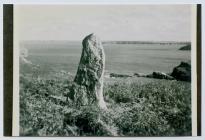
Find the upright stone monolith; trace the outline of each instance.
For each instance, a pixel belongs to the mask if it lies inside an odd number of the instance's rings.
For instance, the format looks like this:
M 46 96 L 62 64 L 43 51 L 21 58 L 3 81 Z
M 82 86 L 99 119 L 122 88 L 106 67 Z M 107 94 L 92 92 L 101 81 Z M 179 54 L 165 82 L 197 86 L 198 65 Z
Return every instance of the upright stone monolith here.
M 74 101 L 74 103 L 78 106 L 95 104 L 101 108 L 106 109 L 106 105 L 103 98 L 103 79 L 105 63 L 105 56 L 102 44 L 100 40 L 93 34 L 89 34 L 91 35 L 86 36 L 83 41 L 82 43 L 83 47 L 81 57 L 78 68 L 77 73 L 74 80 L 74 83 L 70 89 L 69 98 Z

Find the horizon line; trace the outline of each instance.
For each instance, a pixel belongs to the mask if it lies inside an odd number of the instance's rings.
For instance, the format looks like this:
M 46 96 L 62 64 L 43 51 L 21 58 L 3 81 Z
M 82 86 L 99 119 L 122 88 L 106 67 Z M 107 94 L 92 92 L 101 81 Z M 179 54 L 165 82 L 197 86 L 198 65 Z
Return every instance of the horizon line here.
M 175 43 L 180 42 L 178 43 L 182 42 L 187 43 L 191 43 L 191 41 L 187 40 L 186 41 L 182 40 L 184 41 L 177 41 L 179 40 L 174 41 L 176 40 L 172 40 L 168 41 L 170 40 L 165 41 L 151 40 L 101 40 L 101 42 L 166 42 L 164 43 L 168 42 L 166 43 L 170 42 L 171 43 Z M 21 40 L 18 42 L 33 42 L 31 41 L 36 42 L 36 41 L 43 42 L 53 41 L 56 42 L 72 42 L 70 41 L 75 42 L 82 42 L 82 40 Z

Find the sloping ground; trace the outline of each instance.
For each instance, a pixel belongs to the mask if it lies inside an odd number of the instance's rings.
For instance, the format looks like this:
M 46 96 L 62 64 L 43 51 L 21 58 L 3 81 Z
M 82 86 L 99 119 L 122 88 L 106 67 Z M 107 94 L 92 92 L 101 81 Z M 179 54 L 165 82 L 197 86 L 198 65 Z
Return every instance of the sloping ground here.
M 72 78 L 67 75 L 61 76 L 57 73 L 54 79 L 43 79 L 38 77 L 24 76 L 20 76 L 20 135 L 23 136 L 100 136 L 174 136 L 191 135 L 191 84 L 187 82 L 158 80 L 143 83 L 132 80 L 127 79 L 126 81 L 122 80 L 121 81 L 104 83 L 104 97 L 108 107 L 107 111 L 101 110 L 95 106 L 86 106 L 79 108 L 74 107 L 71 102 L 67 102 L 65 97 L 69 91 L 69 87 L 71 84 Z

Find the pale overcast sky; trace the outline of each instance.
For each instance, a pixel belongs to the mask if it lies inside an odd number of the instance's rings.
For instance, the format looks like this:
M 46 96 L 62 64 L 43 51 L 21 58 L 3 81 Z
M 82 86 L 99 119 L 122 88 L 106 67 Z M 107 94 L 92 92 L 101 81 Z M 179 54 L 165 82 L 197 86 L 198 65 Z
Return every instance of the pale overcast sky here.
M 158 41 L 190 41 L 191 37 L 191 5 L 100 5 L 31 5 L 15 5 L 15 23 L 15 27 L 18 28 L 18 36 L 20 40 L 81 40 L 87 35 L 91 33 L 95 33 L 103 40 L 115 40 Z

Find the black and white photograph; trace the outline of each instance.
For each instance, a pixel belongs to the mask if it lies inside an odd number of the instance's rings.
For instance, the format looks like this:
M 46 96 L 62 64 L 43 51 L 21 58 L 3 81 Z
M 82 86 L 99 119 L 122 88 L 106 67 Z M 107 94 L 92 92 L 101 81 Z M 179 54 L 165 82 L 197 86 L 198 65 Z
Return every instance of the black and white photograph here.
M 14 64 L 14 78 L 16 92 L 14 94 L 17 111 L 18 119 L 13 123 L 14 128 L 19 136 L 58 136 L 73 137 L 78 136 L 107 137 L 131 137 L 176 136 L 192 136 L 195 128 L 193 122 L 193 117 L 196 112 L 193 108 L 193 99 L 196 95 L 195 88 L 196 83 L 195 56 L 196 45 L 193 42 L 193 12 L 196 5 L 192 4 L 106 4 L 60 4 L 46 5 L 34 4 L 14 5 L 14 62 L 18 62 Z

